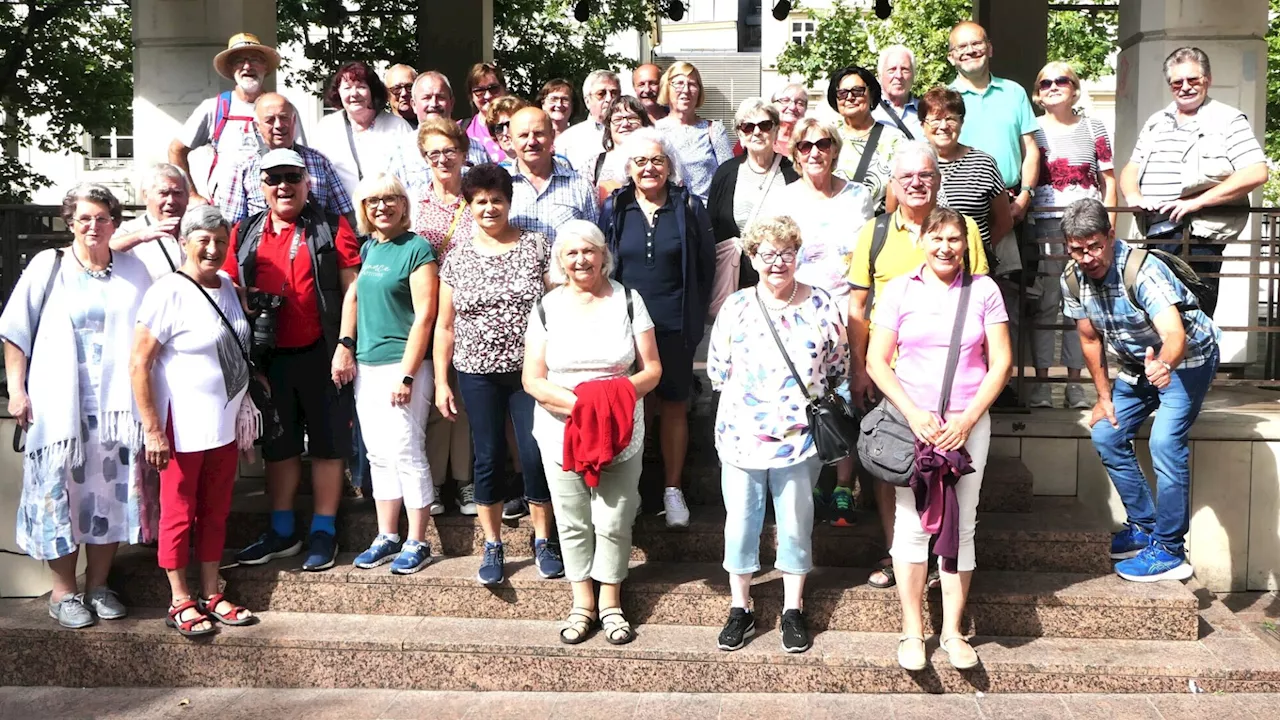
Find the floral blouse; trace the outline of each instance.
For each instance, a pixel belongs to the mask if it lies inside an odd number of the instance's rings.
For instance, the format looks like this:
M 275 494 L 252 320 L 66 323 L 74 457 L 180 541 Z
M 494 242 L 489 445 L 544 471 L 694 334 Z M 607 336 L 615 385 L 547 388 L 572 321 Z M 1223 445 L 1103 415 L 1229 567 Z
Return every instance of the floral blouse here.
M 436 194 L 432 186 L 427 186 L 422 198 L 413 209 L 411 229 L 430 243 L 438 258 L 442 260 L 450 247 L 455 244 L 470 240 L 474 232 L 474 221 L 464 200 L 460 195 L 450 204 L 445 204 Z
M 893 155 L 899 143 L 907 141 L 905 135 L 895 127 L 881 123 L 882 127 L 881 133 L 866 174 L 862 182 L 871 192 L 877 205 L 883 205 L 891 175 L 891 164 Z M 837 128 L 844 144 L 837 162 L 836 173 L 845 178 L 852 180 L 867 146 L 869 136 L 857 137 L 842 121 Z
M 751 287 L 732 294 L 725 303 L 711 331 L 706 369 L 713 389 L 721 392 L 715 426 L 715 444 L 722 463 L 745 469 L 764 469 L 791 466 L 808 458 L 816 452 L 808 426 L 805 396 L 780 354 L 757 300 L 757 288 Z M 843 382 L 849 353 L 843 319 L 829 293 L 815 287 L 809 299 L 780 311 L 768 311 L 796 370 L 803 374 L 811 397 L 824 395 L 830 382 Z

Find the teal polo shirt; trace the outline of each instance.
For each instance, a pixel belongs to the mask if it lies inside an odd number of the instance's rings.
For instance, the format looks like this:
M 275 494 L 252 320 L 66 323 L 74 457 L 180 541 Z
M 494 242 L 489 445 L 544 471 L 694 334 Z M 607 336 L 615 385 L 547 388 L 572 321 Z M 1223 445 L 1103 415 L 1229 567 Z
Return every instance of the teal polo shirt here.
M 1039 128 L 1025 89 L 1013 81 L 992 76 L 984 92 L 960 87 L 955 80 L 949 87 L 962 95 L 965 105 L 965 118 L 959 142 L 986 152 L 995 158 L 1006 187 L 1020 186 L 1021 180 L 1022 146 L 1021 136 L 1035 132 Z

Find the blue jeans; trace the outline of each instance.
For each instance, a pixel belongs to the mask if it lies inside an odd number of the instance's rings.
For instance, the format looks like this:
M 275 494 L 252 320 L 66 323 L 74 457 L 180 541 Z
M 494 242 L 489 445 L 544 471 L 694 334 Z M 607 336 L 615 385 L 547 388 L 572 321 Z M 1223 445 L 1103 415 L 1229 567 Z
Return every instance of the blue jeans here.
M 479 374 L 458 372 L 458 388 L 468 411 L 473 441 L 475 502 L 479 505 L 490 506 L 504 501 L 505 482 L 499 481 L 507 455 L 505 427 L 506 417 L 511 417 L 524 480 L 524 496 L 527 501 L 540 504 L 552 502 L 539 450 L 532 435 L 535 400 L 523 390 L 520 372 Z
M 812 535 L 814 515 L 813 490 L 821 468 L 821 460 L 815 454 L 806 460 L 787 467 L 764 469 L 745 469 L 722 463 L 722 493 L 726 511 L 724 569 L 735 576 L 760 571 L 759 542 L 765 518 L 766 493 L 772 497 L 775 515 L 777 546 L 775 568 L 785 573 L 806 574 L 813 568 Z
M 1125 506 L 1128 521 L 1152 533 L 1153 539 L 1172 554 L 1184 555 L 1185 537 L 1189 528 L 1189 491 L 1190 477 L 1188 436 L 1216 371 L 1218 356 L 1216 349 L 1213 357 L 1201 367 L 1174 370 L 1169 386 L 1159 391 L 1143 377 L 1136 386 L 1117 378 L 1112 393 L 1112 400 L 1119 427 L 1114 427 L 1104 417 L 1091 430 L 1093 443 Z M 1150 488 L 1141 471 L 1132 442 L 1139 427 L 1157 409 L 1150 434 L 1149 446 L 1156 475 L 1157 498 L 1153 500 Z

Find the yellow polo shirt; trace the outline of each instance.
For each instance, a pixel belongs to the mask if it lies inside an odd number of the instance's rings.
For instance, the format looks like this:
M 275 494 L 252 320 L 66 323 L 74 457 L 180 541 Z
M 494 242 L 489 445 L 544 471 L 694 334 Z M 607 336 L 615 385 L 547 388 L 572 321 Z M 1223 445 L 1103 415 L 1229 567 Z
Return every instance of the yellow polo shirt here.
M 888 281 L 917 269 L 925 260 L 924 249 L 916 243 L 913 231 L 905 225 L 900 208 L 890 220 L 887 236 L 884 244 L 876 259 L 874 279 L 871 277 L 870 254 L 875 225 L 875 220 L 866 223 L 858 234 L 847 278 L 855 288 L 870 289 L 874 286 L 874 294 L 879 295 Z M 974 275 L 989 275 L 989 268 L 979 230 L 971 218 L 964 216 L 967 230 L 968 266 Z

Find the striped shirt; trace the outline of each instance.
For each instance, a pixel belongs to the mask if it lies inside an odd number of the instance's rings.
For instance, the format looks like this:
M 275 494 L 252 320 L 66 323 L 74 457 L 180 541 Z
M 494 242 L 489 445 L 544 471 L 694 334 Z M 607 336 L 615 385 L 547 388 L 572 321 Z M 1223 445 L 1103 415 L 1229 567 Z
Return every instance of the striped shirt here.
M 262 153 L 255 153 L 235 167 L 228 182 L 219 187 L 214 202 L 221 210 L 225 218 L 231 226 L 252 214 L 268 209 L 261 187 L 261 160 L 265 147 Z M 336 170 L 328 158 L 319 151 L 296 142 L 292 149 L 300 154 L 310 178 L 309 199 L 326 212 L 349 216 L 353 214 L 353 203 Z
M 570 219 L 583 219 L 597 224 L 599 213 L 595 191 L 592 185 L 562 162 L 553 162 L 553 173 L 546 185 L 539 192 L 526 175 L 518 170 L 512 173 L 513 185 L 513 195 L 510 214 L 510 223 L 523 230 L 541 233 L 546 236 L 548 242 L 554 242 L 557 229 Z
M 997 162 L 990 154 L 971 147 L 966 154 L 954 161 L 939 160 L 939 168 L 942 174 L 942 193 L 945 197 L 946 206 L 971 218 L 976 224 L 985 246 L 991 247 L 993 240 L 990 236 L 990 216 L 992 200 L 1006 190 Z
M 1104 200 L 1102 172 L 1114 169 L 1111 140 L 1103 123 L 1096 118 L 1082 117 L 1069 128 L 1056 128 L 1050 133 L 1043 117 L 1039 119 L 1041 127 L 1035 133 L 1035 140 L 1041 153 L 1039 179 L 1033 195 L 1033 207 L 1064 207 L 1079 199 Z M 1062 211 L 1035 213 L 1035 217 L 1062 217 Z
M 1176 104 L 1172 104 L 1150 116 L 1139 135 L 1129 162 L 1138 165 L 1140 191 L 1145 199 L 1160 202 L 1177 199 L 1182 195 L 1185 185 L 1183 172 L 1187 158 L 1193 150 L 1201 156 L 1201 169 L 1213 168 L 1229 174 L 1255 164 L 1266 162 L 1266 157 L 1245 115 L 1231 106 L 1210 99 L 1205 101 L 1194 116 L 1178 124 Z

